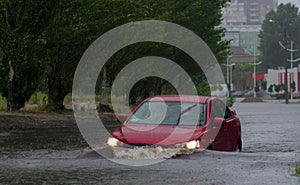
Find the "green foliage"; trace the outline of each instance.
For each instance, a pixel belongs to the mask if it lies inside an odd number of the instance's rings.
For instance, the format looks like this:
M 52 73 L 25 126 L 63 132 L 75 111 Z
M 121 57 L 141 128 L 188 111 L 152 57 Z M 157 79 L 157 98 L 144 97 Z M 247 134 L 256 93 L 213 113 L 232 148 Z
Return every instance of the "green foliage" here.
M 282 4 L 278 6 L 277 11 L 272 11 L 266 15 L 265 20 L 262 25 L 262 30 L 259 35 L 260 39 L 261 39 L 260 44 L 261 58 L 263 62 L 263 66 L 265 71 L 269 68 L 276 68 L 279 66 L 288 66 L 289 64 L 286 59 L 290 59 L 290 53 L 281 47 L 278 42 L 279 41 L 288 48 L 290 48 L 290 43 L 292 39 L 295 43 L 294 48 L 300 48 L 300 34 L 299 36 L 300 28 L 300 17 L 299 12 L 297 7 L 289 3 L 287 4 Z M 296 58 L 300 57 L 299 53 L 294 57 Z
M 263 81 L 262 82 L 262 89 L 266 91 L 267 89 L 267 81 L 265 80 Z
M 203 81 L 199 83 L 198 84 L 196 87 L 199 95 L 205 96 L 209 96 L 211 95 L 211 91 L 210 87 L 207 82 Z M 220 89 L 222 88 L 223 90 L 222 86 Z
M 296 89 L 296 84 L 294 80 L 291 84 L 290 82 L 290 86 L 292 89 L 294 93 Z
M 42 92 L 37 92 L 33 93 L 28 102 L 30 104 L 47 104 L 48 100 L 48 95 Z
M 202 38 L 212 50 L 219 61 L 224 61 L 228 54 L 227 50 L 229 42 L 221 40 L 225 33 L 225 29 L 221 28 L 222 14 L 221 10 L 229 0 L 220 0 L 216 1 L 206 0 L 192 0 L 188 1 L 168 0 L 145 0 L 67 0 L 53 1 L 39 0 L 35 1 L 3 0 L 0 4 L 0 93 L 7 99 L 10 110 L 17 110 L 24 106 L 25 102 L 39 103 L 39 96 L 44 96 L 38 93 L 30 96 L 40 87 L 48 92 L 48 110 L 61 111 L 64 107 L 63 103 L 66 95 L 71 92 L 73 76 L 78 63 L 86 48 L 96 39 L 104 33 L 122 24 L 134 21 L 154 19 L 173 22 L 181 25 L 191 30 Z M 185 69 L 195 82 L 199 94 L 206 95 L 211 93 L 204 74 L 191 57 L 178 49 L 161 43 L 139 43 L 122 49 L 108 61 L 107 72 L 108 85 L 109 86 L 120 70 L 130 62 L 140 57 L 154 55 L 169 58 Z M 139 96 L 145 97 L 152 91 L 156 94 L 177 93 L 173 86 L 169 84 L 164 80 L 156 78 L 148 78 L 140 81 L 130 93 L 134 100 Z M 99 89 L 106 84 L 100 82 L 104 78 L 100 75 L 98 85 Z
M 285 84 L 281 84 L 280 86 L 282 90 L 285 90 L 286 86 Z
M 217 90 L 222 91 L 223 89 L 223 87 L 219 84 L 214 84 L 216 85 L 212 85 L 211 88 L 212 91 L 216 91 Z
M 2 96 L 0 94 L 0 110 L 3 111 L 7 109 L 7 103 L 6 99 Z
M 91 5 L 92 1 L 87 1 L 85 5 L 83 0 L 73 0 L 69 1 L 65 0 L 60 0 L 53 10 L 53 15 L 47 28 L 45 33 L 47 36 L 47 42 L 46 46 L 47 52 L 47 60 L 45 73 L 48 90 L 49 100 L 48 109 L 51 111 L 60 111 L 64 109 L 63 101 L 65 96 L 71 91 L 73 77 L 77 64 L 85 49 L 91 41 L 92 30 L 88 34 L 89 28 L 86 26 L 91 22 L 85 19 L 91 14 L 92 10 L 88 10 Z M 87 12 L 87 16 L 83 14 Z
M 227 56 L 228 41 L 220 41 L 225 32 L 224 28 L 220 28 L 222 14 L 220 9 L 226 5 L 227 0 L 222 1 L 200 0 L 185 1 L 169 0 L 156 1 L 156 0 L 140 1 L 135 1 L 138 7 L 140 7 L 136 15 L 131 17 L 131 21 L 147 19 L 156 19 L 168 21 L 176 23 L 186 27 L 194 32 L 202 38 L 210 47 L 219 61 L 224 61 Z M 113 80 L 120 70 L 130 62 L 138 58 L 145 56 L 150 56 L 154 55 L 168 58 L 175 62 L 185 69 L 192 78 L 198 90 L 198 94 L 205 95 L 209 95 L 210 91 L 205 76 L 202 71 L 193 60 L 193 59 L 178 49 L 168 45 L 160 43 L 152 43 L 146 42 L 132 45 L 121 50 L 112 57 L 108 62 L 107 68 L 108 78 L 111 82 Z M 151 91 L 155 94 L 172 93 L 177 93 L 166 81 L 153 78 L 140 81 L 131 92 L 130 96 L 135 100 L 138 96 L 147 97 Z M 142 10 L 145 13 L 142 15 L 138 12 Z
M 28 101 L 28 102 L 25 103 L 24 107 L 20 109 L 21 111 L 32 112 L 38 112 L 45 111 L 47 107 L 48 97 L 48 95 L 42 92 L 34 92 Z
M 44 29 L 48 22 L 49 18 L 49 11 L 54 3 L 49 1 L 43 0 L 34 1 L 30 0 L 29 1 L 13 0 L 6 0 L 0 2 L 0 47 L 3 55 L 0 61 L 1 70 L 0 77 L 1 84 L 0 85 L 0 92 L 8 100 L 8 110 L 17 110 L 24 106 L 25 101 L 27 101 L 35 90 L 41 78 L 43 71 L 43 63 L 41 59 L 45 54 L 44 46 L 46 42 L 43 33 Z
M 271 84 L 268 89 L 268 92 L 272 93 L 273 91 L 274 86 L 275 85 Z
M 295 172 L 294 175 L 300 177 L 300 166 L 298 164 L 295 168 Z
M 235 98 L 233 97 L 228 97 L 230 98 L 226 98 L 226 104 L 228 107 L 232 107 L 235 101 Z
M 278 93 L 280 91 L 281 87 L 281 85 L 279 84 L 274 84 L 275 93 L 276 91 Z

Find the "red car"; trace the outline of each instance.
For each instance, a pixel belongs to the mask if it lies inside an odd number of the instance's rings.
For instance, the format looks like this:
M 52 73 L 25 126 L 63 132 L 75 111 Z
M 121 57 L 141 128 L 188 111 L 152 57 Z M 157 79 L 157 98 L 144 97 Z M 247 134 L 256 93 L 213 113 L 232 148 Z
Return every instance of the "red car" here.
M 112 132 L 111 136 L 106 143 L 111 147 L 124 146 L 164 146 L 174 148 L 196 149 L 200 148 L 223 151 L 242 151 L 241 128 L 239 118 L 236 117 L 236 112 L 232 109 L 228 108 L 223 101 L 217 98 L 200 96 L 180 95 L 166 95 L 164 96 L 157 96 L 149 98 L 140 103 L 126 119 L 121 126 Z

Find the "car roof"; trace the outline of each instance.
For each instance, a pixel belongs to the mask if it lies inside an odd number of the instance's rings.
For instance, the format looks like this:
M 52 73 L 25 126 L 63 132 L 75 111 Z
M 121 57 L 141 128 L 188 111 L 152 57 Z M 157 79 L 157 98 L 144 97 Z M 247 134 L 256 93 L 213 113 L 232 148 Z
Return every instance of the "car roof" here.
M 189 95 L 159 95 L 161 96 L 157 96 L 151 97 L 145 100 L 145 101 L 152 102 L 159 102 L 163 101 L 172 102 L 187 102 L 198 103 L 205 104 L 209 101 L 216 98 L 207 96 L 203 96 Z

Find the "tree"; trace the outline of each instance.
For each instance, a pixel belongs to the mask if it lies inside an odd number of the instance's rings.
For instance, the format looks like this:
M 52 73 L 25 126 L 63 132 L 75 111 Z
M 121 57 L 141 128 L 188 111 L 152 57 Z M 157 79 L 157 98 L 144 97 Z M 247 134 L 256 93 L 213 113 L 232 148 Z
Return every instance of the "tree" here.
M 291 84 L 290 82 L 290 86 L 293 92 L 295 92 L 296 88 L 296 84 L 294 80 Z
M 116 0 L 112 1 L 102 0 L 61 0 L 58 5 L 47 31 L 48 40 L 47 44 L 48 54 L 48 60 L 46 72 L 49 98 L 48 110 L 55 111 L 60 111 L 64 109 L 63 102 L 65 95 L 71 92 L 73 76 L 79 61 L 84 52 L 90 44 L 105 32 L 124 23 L 130 22 L 134 16 L 136 18 L 138 13 L 143 14 L 143 5 L 140 5 L 137 9 L 137 5 L 134 1 L 128 0 Z M 99 81 L 103 80 L 102 84 L 105 88 L 111 85 L 110 81 L 111 77 L 111 71 L 107 70 L 99 77 Z M 105 93 L 104 97 L 108 97 L 106 93 Z
M 42 0 L 34 1 L 30 0 L 25 2 L 18 0 L 2 0 L 0 4 L 1 21 L 0 34 L 0 48 L 1 59 L 0 63 L 1 77 L 0 91 L 7 98 L 9 109 L 16 110 L 23 106 L 25 102 L 36 89 L 41 80 L 45 81 L 47 85 L 49 98 L 48 110 L 59 111 L 64 110 L 63 101 L 65 95 L 71 91 L 73 76 L 77 65 L 85 49 L 97 38 L 107 31 L 127 22 L 151 19 L 170 21 L 186 27 L 198 34 L 210 47 L 220 61 L 224 60 L 227 54 L 228 42 L 220 40 L 226 31 L 220 27 L 222 15 L 221 9 L 229 0 L 212 1 L 208 0 L 195 0 L 187 1 L 165 0 L 160 1 L 152 0 L 147 1 L 139 0 L 70 0 L 50 1 Z M 205 77 L 201 70 L 192 59 L 179 49 L 159 43 L 146 43 L 142 45 L 134 45 L 124 49 L 111 58 L 109 65 L 105 65 L 106 72 L 101 72 L 100 80 L 103 87 L 108 87 L 121 69 L 129 62 L 143 56 L 156 55 L 166 57 L 175 61 L 185 69 L 199 85 L 206 81 Z M 147 83 L 141 82 L 136 89 L 145 89 L 142 93 L 145 96 L 150 87 L 158 94 L 169 91 L 165 88 L 170 86 L 165 80 L 153 78 Z M 140 93 L 132 92 L 133 96 L 140 96 Z M 103 91 L 105 98 L 109 91 Z
M 71 91 L 73 76 L 78 62 L 89 42 L 91 42 L 90 35 L 86 35 L 87 31 L 85 20 L 84 12 L 87 12 L 87 5 L 91 5 L 89 0 L 85 6 L 82 0 L 73 0 L 69 1 L 65 0 L 60 0 L 55 9 L 54 14 L 46 30 L 47 40 L 46 48 L 47 50 L 46 77 L 46 81 L 48 89 L 48 104 L 47 109 L 50 111 L 56 111 L 60 112 L 64 109 L 63 102 L 65 96 Z
M 43 31 L 51 15 L 49 11 L 54 3 L 55 2 L 43 0 L 34 1 L 30 0 L 26 1 L 16 0 L 4 0 L 0 2 L 0 45 L 3 55 L 0 59 L 1 72 L 0 79 L 1 82 L 0 87 L 0 92 L 7 100 L 7 110 L 14 111 L 20 109 L 30 97 L 35 90 L 39 82 L 41 74 L 43 73 L 43 61 L 40 59 L 44 52 L 45 39 L 43 36 Z
M 269 94 L 270 93 L 273 93 L 273 86 L 274 88 L 273 84 L 271 84 L 268 89 Z
M 131 20 L 152 19 L 158 19 L 176 23 L 185 27 L 191 30 L 198 35 L 208 44 L 219 61 L 223 61 L 226 59 L 227 55 L 228 42 L 221 40 L 225 33 L 225 29 L 220 27 L 222 15 L 221 9 L 226 5 L 227 0 L 212 1 L 210 0 L 196 0 L 186 1 L 166 0 L 158 1 L 154 0 L 144 1 L 136 1 L 136 3 L 147 7 L 149 8 L 143 8 L 145 13 L 144 15 L 134 18 Z M 206 83 L 205 87 L 209 87 L 205 77 L 199 66 L 188 56 L 183 52 L 178 49 L 168 45 L 159 43 L 145 43 L 137 45 L 131 46 L 116 54 L 110 62 L 108 67 L 108 71 L 111 81 L 120 70 L 124 66 L 135 59 L 144 56 L 149 56 L 153 55 L 160 56 L 171 59 L 184 68 L 196 83 L 197 86 L 201 84 L 203 86 L 205 81 Z M 140 88 L 136 87 L 133 91 L 140 89 L 147 89 L 152 86 L 152 91 L 156 94 L 161 94 L 163 88 L 169 85 L 164 79 L 152 78 L 146 82 L 148 83 L 139 83 Z M 134 100 L 138 96 L 147 97 L 147 91 L 131 92 Z M 206 90 L 200 93 L 209 94 Z
M 267 89 L 267 81 L 265 80 L 263 81 L 262 82 L 262 88 L 265 92 Z
M 264 62 L 263 63 L 264 68 L 265 72 L 268 68 L 276 68 L 280 66 L 285 66 L 285 80 L 284 84 L 288 84 L 287 79 L 287 70 L 289 66 L 289 62 L 286 61 L 289 59 L 289 52 L 282 48 L 279 44 L 280 41 L 284 46 L 289 46 L 292 40 L 297 44 L 293 47 L 297 47 L 300 48 L 300 39 L 299 35 L 300 29 L 300 16 L 298 12 L 298 8 L 289 3 L 287 4 L 282 4 L 278 6 L 277 11 L 272 11 L 266 15 L 266 18 L 262 25 L 262 30 L 259 35 L 261 39 L 260 43 L 261 57 Z M 285 86 L 285 95 L 286 103 L 288 103 L 288 88 L 289 87 Z
M 284 46 L 289 46 L 292 39 L 296 45 L 293 47 L 300 47 L 299 33 L 300 31 L 300 16 L 298 12 L 298 8 L 289 3 L 287 4 L 282 4 L 278 6 L 277 11 L 272 11 L 267 14 L 265 20 L 262 25 L 262 29 L 259 35 L 261 40 L 259 49 L 260 49 L 264 68 L 265 72 L 268 68 L 276 68 L 280 66 L 287 66 L 290 53 L 285 50 L 279 45 L 279 40 Z
M 281 85 L 279 84 L 274 84 L 275 91 L 278 93 L 280 91 L 281 87 Z
M 254 89 L 256 93 L 259 92 L 260 88 L 259 89 L 259 85 L 256 85 Z

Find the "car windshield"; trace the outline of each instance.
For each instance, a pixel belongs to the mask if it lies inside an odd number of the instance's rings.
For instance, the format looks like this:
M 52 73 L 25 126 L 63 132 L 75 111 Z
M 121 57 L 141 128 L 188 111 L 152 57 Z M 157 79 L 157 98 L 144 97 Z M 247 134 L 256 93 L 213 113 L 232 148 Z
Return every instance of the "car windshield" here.
M 206 109 L 206 105 L 204 104 L 185 102 L 145 102 L 134 114 L 129 120 L 128 123 L 151 124 L 173 125 L 190 126 L 202 125 L 205 123 L 206 115 L 205 116 Z

